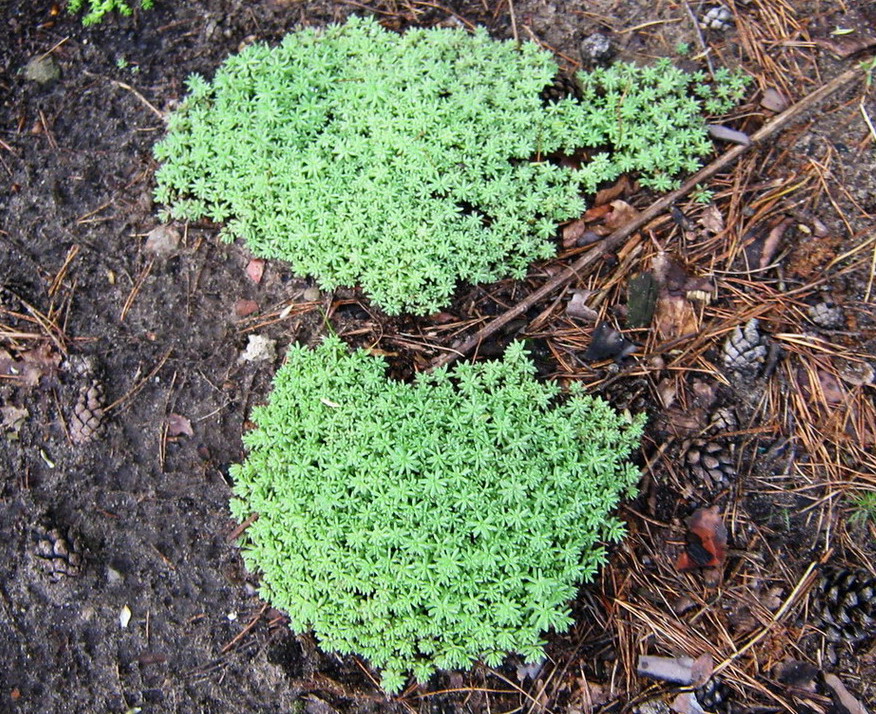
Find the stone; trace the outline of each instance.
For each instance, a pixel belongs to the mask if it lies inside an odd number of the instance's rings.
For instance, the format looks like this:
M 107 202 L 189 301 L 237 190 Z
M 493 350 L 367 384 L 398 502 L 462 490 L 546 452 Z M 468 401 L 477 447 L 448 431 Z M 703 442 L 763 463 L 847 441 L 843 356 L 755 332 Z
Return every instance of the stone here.
M 49 55 L 39 55 L 30 59 L 24 68 L 23 73 L 25 79 L 41 85 L 49 84 L 60 78 L 60 68 L 53 58 Z

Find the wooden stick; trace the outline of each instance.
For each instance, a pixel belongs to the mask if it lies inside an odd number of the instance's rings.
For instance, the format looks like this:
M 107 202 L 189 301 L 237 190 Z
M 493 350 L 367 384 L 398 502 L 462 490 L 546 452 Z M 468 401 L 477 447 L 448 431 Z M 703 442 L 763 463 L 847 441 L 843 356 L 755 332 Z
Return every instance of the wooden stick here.
M 454 351 L 443 354 L 433 364 L 432 369 L 450 364 L 459 357 L 467 354 L 480 345 L 482 341 L 525 312 L 535 304 L 579 276 L 606 253 L 613 250 L 701 183 L 737 161 L 741 156 L 753 147 L 761 146 L 765 140 L 777 134 L 802 114 L 864 74 L 863 70 L 856 65 L 814 91 L 781 113 L 751 136 L 751 144 L 734 146 L 683 183 L 681 187 L 657 200 L 634 220 L 615 231 L 516 305 L 487 324 L 472 336 L 453 346 Z

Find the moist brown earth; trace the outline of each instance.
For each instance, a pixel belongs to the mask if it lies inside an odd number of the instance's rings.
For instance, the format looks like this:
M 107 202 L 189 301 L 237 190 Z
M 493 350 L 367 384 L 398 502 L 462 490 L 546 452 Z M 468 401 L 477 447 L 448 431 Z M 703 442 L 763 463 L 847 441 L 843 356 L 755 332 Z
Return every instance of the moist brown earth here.
M 631 336 L 642 348 L 619 366 L 582 361 L 594 326 L 564 315 L 568 294 L 545 300 L 480 350 L 479 357 L 494 355 L 514 336 L 527 337 L 544 377 L 583 380 L 623 409 L 647 410 L 653 419 L 642 451 L 643 493 L 623 511 L 631 533 L 596 583 L 582 588 L 571 633 L 550 636 L 549 660 L 539 673 L 510 658 L 502 669 L 444 674 L 395 698 L 383 695 L 365 662 L 321 652 L 311 637 L 288 631 L 282 615 L 257 597 L 257 577 L 243 568 L 227 506 L 231 490 L 228 466 L 244 458 L 241 440 L 252 405 L 264 402 L 283 351 L 293 341 L 313 342 L 331 326 L 351 342 L 384 350 L 397 377 L 408 378 L 463 334 L 531 292 L 563 261 L 535 266 L 527 282 L 462 288 L 447 313 L 423 319 L 385 317 L 354 290 L 327 295 L 274 261 L 257 284 L 246 273 L 251 258 L 243 245 L 221 243 L 216 225 L 175 225 L 163 251 L 154 249 L 160 206 L 153 205 L 153 145 L 163 134 L 162 114 L 180 102 L 190 72 L 210 77 L 224 57 L 256 39 L 272 43 L 302 24 L 320 26 L 355 13 L 374 14 L 388 27 L 485 24 L 496 37 L 533 39 L 556 51 L 567 67 L 580 63 L 579 42 L 598 30 L 609 38 L 617 56 L 644 61 L 667 55 L 688 66 L 704 66 L 690 11 L 702 18 L 712 3 L 627 2 L 397 3 L 261 0 L 155 1 L 156 8 L 88 27 L 51 2 L 4 2 L 0 23 L 0 377 L 0 712 L 71 712 L 512 711 L 625 711 L 671 691 L 634 675 L 639 653 L 700 655 L 712 645 L 728 652 L 756 641 L 722 673 L 739 706 L 827 711 L 830 693 L 816 677 L 814 693 L 789 689 L 773 669 L 784 660 L 804 660 L 839 675 L 853 695 L 872 702 L 876 677 L 871 637 L 853 646 L 828 646 L 807 619 L 806 595 L 823 564 L 873 571 L 873 524 L 852 507 L 849 494 L 876 487 L 865 452 L 872 447 L 873 382 L 842 383 L 832 404 L 857 399 L 838 431 L 813 407 L 814 432 L 787 418 L 801 389 L 816 404 L 818 375 L 831 373 L 819 346 L 872 361 L 874 351 L 872 235 L 876 205 L 874 99 L 859 80 L 717 179 L 715 205 L 756 260 L 777 215 L 794 219 L 766 273 L 746 272 L 747 252 L 722 249 L 718 265 L 670 218 L 655 224 L 636 255 L 607 255 L 597 277 L 572 287 L 604 290 L 606 313 L 626 302 L 626 274 L 642 270 L 658 245 L 670 246 L 696 275 L 719 269 L 719 299 L 705 312 L 703 338 L 689 354 L 641 330 Z M 747 131 L 764 118 L 757 99 L 771 86 L 792 102 L 866 56 L 841 57 L 811 39 L 835 42 L 864 38 L 876 25 L 876 10 L 863 0 L 839 4 L 763 1 L 729 3 L 735 24 L 701 32 L 716 65 L 741 66 L 757 78 L 747 110 L 727 120 Z M 697 507 L 718 504 L 730 533 L 730 551 L 717 585 L 672 566 L 685 541 L 684 519 Z M 804 334 L 805 341 L 776 337 L 783 348 L 774 373 L 737 379 L 722 372 L 720 347 L 727 333 L 759 311 L 766 334 Z M 680 429 L 680 411 L 709 420 L 718 408 L 733 411 L 738 422 L 714 437 Z M 734 464 L 713 481 L 684 466 L 692 443 Z M 257 362 L 240 359 L 253 333 L 274 339 L 279 357 Z M 810 306 L 841 305 L 837 321 L 807 322 Z M 662 381 L 669 374 L 682 398 L 668 406 Z M 655 197 L 634 191 L 626 199 L 642 209 Z M 704 209 L 686 201 L 679 209 L 696 219 Z M 781 298 L 802 285 L 802 298 Z

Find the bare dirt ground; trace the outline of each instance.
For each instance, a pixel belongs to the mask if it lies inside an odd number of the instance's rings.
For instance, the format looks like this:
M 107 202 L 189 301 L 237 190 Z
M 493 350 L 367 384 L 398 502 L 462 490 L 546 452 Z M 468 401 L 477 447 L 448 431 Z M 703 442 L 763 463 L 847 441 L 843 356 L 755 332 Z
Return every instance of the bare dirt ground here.
M 876 406 L 874 400 L 876 217 L 876 98 L 863 72 L 709 182 L 711 204 L 683 198 L 569 284 L 535 305 L 479 347 L 478 357 L 494 355 L 513 337 L 527 339 L 545 378 L 582 381 L 621 408 L 649 412 L 649 429 L 641 450 L 642 494 L 622 510 L 631 532 L 597 582 L 582 588 L 570 633 L 550 636 L 547 660 L 537 669 L 509 659 L 502 669 L 447 674 L 387 699 L 364 662 L 320 652 L 311 637 L 288 632 L 282 615 L 261 601 L 234 545 L 239 526 L 228 517 L 228 465 L 243 459 L 241 440 L 251 406 L 264 401 L 279 361 L 240 361 L 250 334 L 275 339 L 278 349 L 323 335 L 325 318 L 349 341 L 384 351 L 401 379 L 427 367 L 450 346 L 524 298 L 587 248 L 569 244 L 522 282 L 460 288 L 455 305 L 432 319 L 387 318 L 352 291 L 327 295 L 272 262 L 258 283 L 246 275 L 250 257 L 242 246 L 220 243 L 214 224 L 177 225 L 179 244 L 156 254 L 146 236 L 160 224 L 151 197 L 155 167 L 150 148 L 163 132 L 163 115 L 181 99 L 190 72 L 210 76 L 223 58 L 254 39 L 272 42 L 300 24 L 321 25 L 357 13 L 375 14 L 388 27 L 485 24 L 495 36 L 535 40 L 554 50 L 568 69 L 581 63 L 580 41 L 598 31 L 610 39 L 616 56 L 646 62 L 666 55 L 689 67 L 736 65 L 754 77 L 748 102 L 721 123 L 750 134 L 788 106 L 866 58 L 876 19 L 871 2 L 728 1 L 725 27 L 699 30 L 694 25 L 715 3 L 665 1 L 353 2 L 258 0 L 156 1 L 156 9 L 88 28 L 49 1 L 0 4 L 0 543 L 0 710 L 12 712 L 306 712 L 358 711 L 513 712 L 666 711 L 682 688 L 636 674 L 640 655 L 710 657 L 716 672 L 698 698 L 707 711 L 852 711 L 828 684 L 831 674 L 871 709 L 876 699 L 873 592 L 861 584 L 874 576 Z M 585 360 L 597 319 L 625 328 L 632 277 L 659 267 L 669 265 L 648 327 L 624 331 L 639 349 L 620 363 Z M 727 552 L 708 568 L 679 569 L 711 539 L 685 519 L 712 506 L 727 530 Z M 728 366 L 725 341 L 756 317 L 745 345 L 762 359 Z M 629 186 L 622 198 L 642 210 L 657 197 Z

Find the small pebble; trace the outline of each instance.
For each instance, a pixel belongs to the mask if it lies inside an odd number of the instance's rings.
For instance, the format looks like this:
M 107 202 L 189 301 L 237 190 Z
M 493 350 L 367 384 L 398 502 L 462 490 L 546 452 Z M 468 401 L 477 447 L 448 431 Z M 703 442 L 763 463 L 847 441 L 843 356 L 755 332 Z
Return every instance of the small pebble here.
M 317 301 L 321 299 L 321 291 L 316 287 L 310 287 L 304 290 L 303 297 L 304 302 L 313 302 Z
M 35 82 L 42 85 L 52 83 L 60 77 L 60 69 L 55 61 L 51 56 L 41 55 L 34 57 L 28 62 L 23 71 L 24 76 L 26 80 Z

